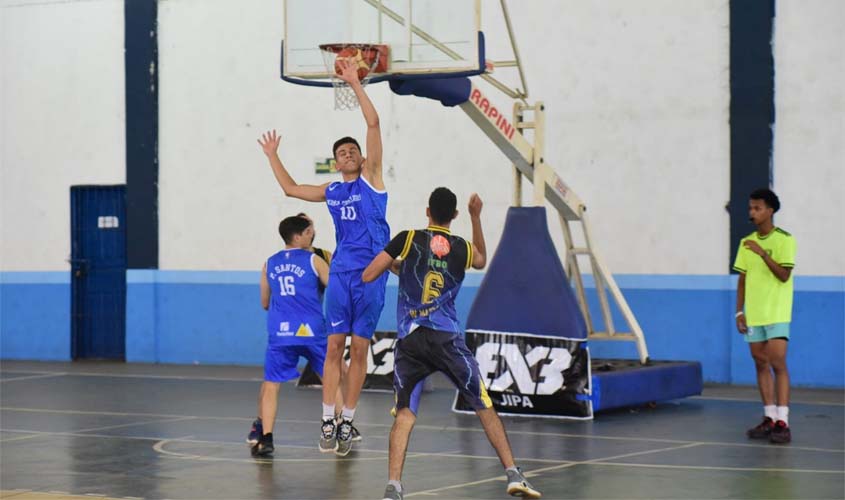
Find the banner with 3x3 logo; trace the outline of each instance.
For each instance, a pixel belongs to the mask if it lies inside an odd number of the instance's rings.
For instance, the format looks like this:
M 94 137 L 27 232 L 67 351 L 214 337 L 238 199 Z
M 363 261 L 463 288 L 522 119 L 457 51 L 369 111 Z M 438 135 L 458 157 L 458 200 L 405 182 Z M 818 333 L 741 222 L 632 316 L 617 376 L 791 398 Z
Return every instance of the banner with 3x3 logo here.
M 544 337 L 491 332 L 466 331 L 466 344 L 478 362 L 481 375 L 498 414 L 531 417 L 545 417 L 571 419 L 592 419 L 590 359 L 586 341 L 556 337 Z M 456 393 L 453 410 L 462 413 L 474 413 L 473 408 Z

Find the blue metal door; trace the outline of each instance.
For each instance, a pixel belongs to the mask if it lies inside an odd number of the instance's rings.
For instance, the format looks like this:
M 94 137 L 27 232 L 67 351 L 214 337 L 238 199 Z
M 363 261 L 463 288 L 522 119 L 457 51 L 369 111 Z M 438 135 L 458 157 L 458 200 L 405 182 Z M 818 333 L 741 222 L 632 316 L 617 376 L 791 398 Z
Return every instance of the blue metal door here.
M 125 218 L 125 185 L 112 186 L 71 186 L 71 265 L 72 299 L 72 357 L 76 359 L 87 358 L 125 360 L 126 235 Z

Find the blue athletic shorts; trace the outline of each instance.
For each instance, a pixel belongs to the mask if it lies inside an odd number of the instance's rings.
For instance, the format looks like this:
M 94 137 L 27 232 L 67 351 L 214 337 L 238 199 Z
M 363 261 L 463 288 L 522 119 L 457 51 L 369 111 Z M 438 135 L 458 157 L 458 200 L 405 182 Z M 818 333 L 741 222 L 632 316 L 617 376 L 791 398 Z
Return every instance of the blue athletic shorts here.
M 444 373 L 475 410 L 491 408 L 493 405 L 482 380 L 477 362 L 460 334 L 433 330 L 424 327 L 420 327 L 397 342 L 394 354 L 394 388 L 396 409 L 409 408 L 416 414 L 419 403 L 419 394 L 422 389 L 422 379 L 436 371 Z
M 312 369 L 322 377 L 327 345 L 323 344 L 313 344 L 309 345 L 298 345 L 268 346 L 265 354 L 264 375 L 264 380 L 270 382 L 284 382 L 300 377 L 297 368 L 300 356 L 307 359 Z
M 776 338 L 782 338 L 788 341 L 790 336 L 790 323 L 774 323 L 774 324 L 755 326 L 748 326 L 748 330 L 745 336 L 745 341 L 748 343 L 762 342 Z
M 387 279 L 387 272 L 378 279 L 369 283 L 364 283 L 361 278 L 363 271 L 358 270 L 330 274 L 329 280 L 325 296 L 326 312 L 326 326 L 328 334 L 350 333 L 369 340 L 373 336 L 384 305 L 385 291 Z

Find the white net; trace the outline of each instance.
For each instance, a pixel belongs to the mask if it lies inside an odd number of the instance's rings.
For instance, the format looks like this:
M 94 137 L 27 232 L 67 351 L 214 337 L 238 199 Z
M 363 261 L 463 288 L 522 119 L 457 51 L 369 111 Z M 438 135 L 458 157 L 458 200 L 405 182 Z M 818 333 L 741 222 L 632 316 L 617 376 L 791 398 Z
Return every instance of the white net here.
M 327 73 L 331 75 L 331 80 L 334 90 L 336 110 L 352 110 L 359 107 L 359 102 L 351 87 L 337 76 L 339 69 L 337 65 L 338 58 L 345 58 L 350 60 L 358 66 L 358 75 L 363 87 L 369 83 L 373 72 L 380 63 L 385 64 L 380 59 L 383 55 L 382 51 L 377 50 L 377 46 L 370 44 L 327 44 L 320 47 Z

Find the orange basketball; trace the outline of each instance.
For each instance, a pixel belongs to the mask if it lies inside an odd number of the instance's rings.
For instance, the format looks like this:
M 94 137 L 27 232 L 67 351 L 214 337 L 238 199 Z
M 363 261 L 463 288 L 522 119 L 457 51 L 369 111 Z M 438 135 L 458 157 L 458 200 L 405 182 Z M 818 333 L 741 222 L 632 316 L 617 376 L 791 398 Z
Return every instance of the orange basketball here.
M 353 47 L 347 47 L 337 53 L 335 61 L 335 70 L 337 74 L 341 74 L 341 68 L 338 62 L 342 59 L 350 61 L 358 67 L 357 71 L 359 80 L 363 80 L 368 74 L 370 69 L 360 49 Z

